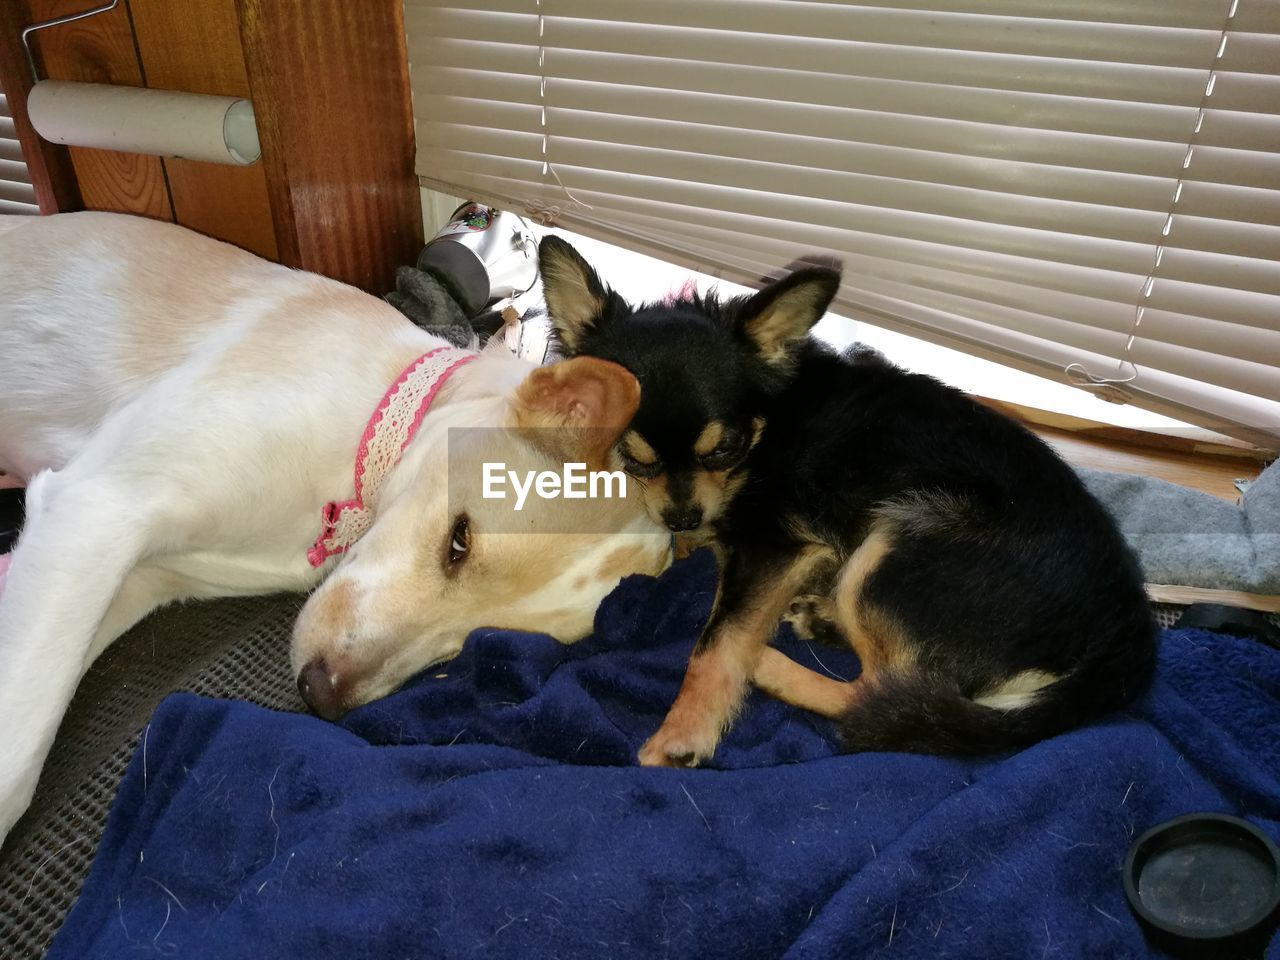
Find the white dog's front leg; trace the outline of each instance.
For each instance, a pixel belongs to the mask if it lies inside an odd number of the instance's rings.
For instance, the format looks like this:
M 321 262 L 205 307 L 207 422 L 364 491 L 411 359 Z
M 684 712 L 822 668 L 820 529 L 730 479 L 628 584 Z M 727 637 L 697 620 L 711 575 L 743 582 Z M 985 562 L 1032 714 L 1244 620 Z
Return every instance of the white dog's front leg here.
M 30 803 L 41 767 L 78 682 L 88 664 L 95 635 L 126 577 L 146 547 L 145 532 L 139 520 L 140 510 L 108 482 L 68 482 L 66 477 L 47 475 L 39 496 L 30 498 L 27 521 L 10 563 L 0 601 L 0 761 L 0 842 Z

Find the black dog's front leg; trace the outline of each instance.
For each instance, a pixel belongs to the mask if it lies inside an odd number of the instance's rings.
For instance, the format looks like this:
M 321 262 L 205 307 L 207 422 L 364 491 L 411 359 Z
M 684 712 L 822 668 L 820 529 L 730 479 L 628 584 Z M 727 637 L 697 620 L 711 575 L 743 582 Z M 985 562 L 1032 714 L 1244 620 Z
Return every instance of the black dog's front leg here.
M 650 766 L 694 766 L 712 756 L 723 733 L 733 721 L 745 697 L 761 651 L 768 642 L 783 611 L 828 551 L 810 544 L 753 544 L 737 548 L 723 558 L 718 596 L 711 616 L 696 646 L 678 696 L 659 730 L 644 744 L 639 753 L 640 764 Z

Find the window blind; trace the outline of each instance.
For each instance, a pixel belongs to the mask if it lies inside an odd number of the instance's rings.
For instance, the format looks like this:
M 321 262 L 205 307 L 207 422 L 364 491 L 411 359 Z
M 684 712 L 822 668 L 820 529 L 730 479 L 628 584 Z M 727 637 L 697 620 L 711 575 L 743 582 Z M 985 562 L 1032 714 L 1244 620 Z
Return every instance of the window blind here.
M 916 0 L 847 3 L 836 0 L 406 0 L 406 19 L 421 181 L 449 193 L 482 199 L 713 274 L 748 283 L 807 253 L 833 253 L 846 263 L 837 312 L 1068 382 L 1271 446 L 1280 438 L 1280 4 L 1274 0 Z
M 0 214 L 38 214 L 39 210 L 34 192 L 5 95 L 0 92 Z

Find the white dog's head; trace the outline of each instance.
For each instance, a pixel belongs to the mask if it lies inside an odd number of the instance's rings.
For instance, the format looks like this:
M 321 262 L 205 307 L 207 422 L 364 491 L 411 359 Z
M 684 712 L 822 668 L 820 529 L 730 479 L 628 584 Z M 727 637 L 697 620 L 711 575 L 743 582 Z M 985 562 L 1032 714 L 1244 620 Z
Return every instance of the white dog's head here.
M 309 599 L 295 626 L 291 656 L 300 691 L 314 711 L 332 720 L 354 707 L 387 694 L 418 671 L 456 656 L 470 630 L 484 626 L 546 632 L 567 643 L 590 632 L 595 608 L 623 576 L 636 572 L 656 574 L 669 562 L 669 537 L 646 517 L 638 493 L 583 499 L 541 496 L 531 489 L 517 512 L 511 483 L 504 500 L 485 496 L 485 464 L 502 464 L 522 478 L 546 472 L 562 474 L 566 462 L 604 470 L 609 452 L 639 405 L 639 385 L 620 365 L 585 357 L 535 369 L 508 390 L 475 398 L 471 385 L 487 376 L 481 366 L 503 363 L 482 358 L 446 402 L 434 408 L 381 491 L 373 525 Z

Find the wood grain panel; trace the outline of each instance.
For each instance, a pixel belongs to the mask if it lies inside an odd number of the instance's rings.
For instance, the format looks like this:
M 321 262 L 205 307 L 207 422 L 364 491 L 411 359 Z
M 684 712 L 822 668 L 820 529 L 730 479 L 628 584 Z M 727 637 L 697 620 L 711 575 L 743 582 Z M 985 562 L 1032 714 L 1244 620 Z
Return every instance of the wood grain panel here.
M 240 42 L 239 23 L 234 0 L 128 0 L 148 87 L 230 96 L 250 97 L 250 89 Z
M 45 76 L 58 79 L 137 86 L 144 86 L 126 4 L 122 4 L 113 11 L 37 33 L 33 41 L 39 52 Z M 69 149 L 84 208 L 134 213 L 158 219 L 173 220 L 173 213 L 160 158 L 73 147 Z M 31 17 L 41 21 L 86 9 L 84 0 L 28 0 Z
M 1260 594 L 1240 591 L 1158 584 L 1146 584 L 1147 595 L 1153 602 L 1186 605 L 1201 603 L 1223 604 L 1268 613 L 1280 613 L 1280 595 Z
M 173 221 L 173 212 L 166 185 L 162 163 L 157 157 L 85 148 L 69 147 L 69 151 L 76 174 L 84 209 L 130 213 L 156 219 Z
M 38 136 L 30 125 L 26 108 L 26 98 L 33 80 L 20 40 L 21 32 L 32 20 L 24 0 L 0 0 L 0 89 L 7 94 L 9 106 L 41 212 L 46 214 L 80 209 L 82 204 L 69 151 L 63 146 L 49 143 Z
M 1234 480 L 1253 480 L 1275 457 L 1274 452 L 1262 450 L 1236 440 L 1194 429 L 1179 433 L 1163 433 L 1125 428 L 1009 402 L 974 396 L 975 400 L 1001 412 L 1026 425 L 1054 448 L 1059 455 L 1075 466 L 1158 478 L 1233 502 L 1241 496 Z
M 143 70 L 149 87 L 228 96 L 251 97 L 250 87 L 243 57 L 235 0 L 205 0 L 176 3 L 172 0 L 129 0 Z M 172 158 L 164 160 L 176 221 L 201 233 L 225 240 L 274 261 L 278 255 L 263 163 L 240 167 Z
M 1163 427 L 1139 429 L 1114 425 L 1016 403 L 973 395 L 973 399 L 1026 424 L 1046 427 L 1078 435 L 1082 438 L 1197 455 L 1235 457 L 1266 463 L 1277 458 L 1277 450 L 1261 448 L 1247 442 L 1197 427 Z
M 237 0 L 244 51 L 257 116 L 280 261 L 330 276 L 378 294 L 391 289 L 395 267 L 415 260 L 423 241 L 419 191 L 413 169 L 414 142 L 401 0 Z
M 1048 443 L 1068 462 L 1076 466 L 1157 478 L 1206 493 L 1230 502 L 1236 502 L 1240 495 L 1234 484 L 1234 479 L 1255 479 L 1265 465 L 1253 459 L 1185 453 L 1087 437 L 1048 427 L 1032 427 L 1033 431 Z

